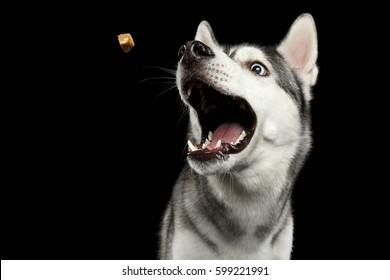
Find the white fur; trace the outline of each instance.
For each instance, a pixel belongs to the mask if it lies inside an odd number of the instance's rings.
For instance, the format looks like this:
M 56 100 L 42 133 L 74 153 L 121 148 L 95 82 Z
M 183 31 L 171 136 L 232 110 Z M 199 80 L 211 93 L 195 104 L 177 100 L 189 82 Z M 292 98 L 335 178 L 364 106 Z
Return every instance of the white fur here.
M 196 221 L 199 228 L 222 250 L 218 256 L 201 241 L 198 236 L 181 225 L 178 212 L 175 216 L 175 231 L 173 240 L 172 257 L 178 259 L 290 259 L 293 240 L 293 220 L 289 216 L 287 224 L 275 244 L 271 245 L 271 237 L 259 243 L 255 236 L 256 226 L 271 215 L 272 205 L 279 196 L 287 182 L 289 168 L 301 140 L 302 131 L 298 107 L 290 96 L 278 85 L 271 63 L 260 49 L 250 45 L 243 45 L 236 49 L 234 60 L 225 53 L 215 39 L 208 22 L 202 21 L 198 27 L 195 39 L 202 42 L 212 49 L 215 56 L 209 59 L 205 76 L 210 78 L 209 83 L 224 94 L 242 97 L 247 101 L 256 113 L 257 123 L 254 135 L 246 148 L 238 154 L 230 154 L 228 159 L 219 161 L 212 165 L 205 165 L 189 160 L 189 164 L 193 171 L 206 176 L 212 192 L 215 196 L 235 210 L 235 220 L 242 221 L 240 227 L 245 229 L 245 237 L 230 243 L 226 241 L 209 221 L 200 219 Z M 310 15 L 304 14 L 293 23 L 287 35 L 277 49 L 296 71 L 303 83 L 303 88 L 307 101 L 311 99 L 310 88 L 316 82 L 318 70 L 316 65 L 317 55 L 317 37 L 314 22 Z M 195 109 L 189 106 L 190 115 L 189 137 L 197 143 L 201 142 L 201 129 Z M 263 78 L 250 70 L 250 64 L 258 60 L 269 69 L 270 75 Z M 181 80 L 181 67 L 179 63 L 177 74 L 178 85 Z M 272 233 L 278 232 L 278 228 L 273 228 Z M 184 97 L 183 102 L 189 104 Z M 186 205 L 190 210 L 192 205 Z
M 298 142 L 300 133 L 299 111 L 296 105 L 292 99 L 277 84 L 272 74 L 268 77 L 259 77 L 248 69 L 248 67 L 243 67 L 248 61 L 259 60 L 269 68 L 271 73 L 273 70 L 270 63 L 266 59 L 264 54 L 259 49 L 249 46 L 240 48 L 237 52 L 235 62 L 220 50 L 213 49 L 215 57 L 210 59 L 209 66 L 210 76 L 217 77 L 214 82 L 214 86 L 218 88 L 221 92 L 224 92 L 245 98 L 256 112 L 258 120 L 255 135 L 245 150 L 238 154 L 232 154 L 227 161 L 222 161 L 216 166 L 203 170 L 202 167 L 190 161 L 191 167 L 201 174 L 213 174 L 224 170 L 228 171 L 235 167 L 236 163 L 240 163 L 245 162 L 245 165 L 254 166 L 261 169 L 263 164 L 268 168 L 273 171 L 276 167 L 280 168 L 279 162 L 275 162 L 275 166 L 269 166 L 272 159 L 267 158 L 270 150 L 274 150 L 274 146 L 279 147 L 285 145 L 283 149 L 282 159 L 287 157 L 287 161 L 295 151 L 294 142 Z M 198 143 L 201 139 L 201 131 L 196 111 L 190 106 L 190 117 L 191 129 L 190 133 Z M 273 145 L 264 145 L 259 143 L 267 139 Z M 264 174 L 258 174 L 258 176 L 264 180 Z M 262 158 L 261 162 L 257 162 L 259 158 Z M 275 157 L 271 152 L 271 158 Z M 219 77 L 223 77 L 222 82 Z

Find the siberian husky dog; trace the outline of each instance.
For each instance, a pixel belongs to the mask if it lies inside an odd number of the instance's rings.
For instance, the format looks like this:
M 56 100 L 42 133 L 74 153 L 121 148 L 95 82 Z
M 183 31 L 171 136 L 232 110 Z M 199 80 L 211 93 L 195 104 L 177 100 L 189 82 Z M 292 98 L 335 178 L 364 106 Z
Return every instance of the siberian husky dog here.
M 311 14 L 302 14 L 293 23 L 284 39 L 274 46 L 260 46 L 252 44 L 225 45 L 218 43 L 208 22 L 200 22 L 194 40 L 186 43 L 179 48 L 179 60 L 176 73 L 176 83 L 182 100 L 189 110 L 188 143 L 188 153 L 185 165 L 178 178 L 161 222 L 159 252 L 159 259 L 290 259 L 293 245 L 293 219 L 291 201 L 293 185 L 311 147 L 311 125 L 310 110 L 311 90 L 317 79 L 317 34 L 315 24 Z

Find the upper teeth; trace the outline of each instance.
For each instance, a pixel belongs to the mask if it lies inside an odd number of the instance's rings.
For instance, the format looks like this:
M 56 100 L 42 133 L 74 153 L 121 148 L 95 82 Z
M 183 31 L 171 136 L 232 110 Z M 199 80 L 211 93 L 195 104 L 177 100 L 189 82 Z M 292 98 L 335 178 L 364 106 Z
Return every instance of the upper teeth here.
M 189 139 L 187 143 L 188 145 L 188 147 L 190 151 L 194 151 L 198 150 L 192 143 Z
M 209 131 L 208 136 L 202 145 L 201 149 L 207 149 L 210 144 L 212 140 L 213 134 L 211 131 Z M 234 143 L 233 142 L 229 144 L 235 145 L 239 144 L 246 136 L 247 135 L 245 131 L 244 129 Z M 189 139 L 187 143 L 188 145 L 188 150 L 193 152 L 194 151 L 200 150 L 200 148 L 198 148 L 194 145 L 192 143 Z M 215 149 L 216 149 L 222 146 L 222 142 L 221 139 L 219 139 L 216 144 L 214 148 Z
M 187 90 L 187 96 L 190 96 L 193 86 L 194 85 L 190 84 Z
M 245 130 L 243 130 L 237 139 L 234 143 L 234 145 L 237 145 L 239 143 L 245 138 L 246 134 Z
M 220 139 L 219 139 L 215 147 L 215 148 L 219 148 L 221 145 L 222 144 Z

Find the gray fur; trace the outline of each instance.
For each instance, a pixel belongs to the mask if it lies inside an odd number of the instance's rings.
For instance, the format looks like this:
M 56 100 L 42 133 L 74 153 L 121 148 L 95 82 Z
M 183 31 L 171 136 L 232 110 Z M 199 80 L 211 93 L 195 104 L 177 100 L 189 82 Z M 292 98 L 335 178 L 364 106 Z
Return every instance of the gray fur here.
M 205 21 L 200 24 L 194 41 L 187 42 L 180 50 L 184 58 L 179 61 L 177 75 L 177 85 L 182 99 L 190 111 L 190 119 L 188 137 L 190 139 L 188 160 L 181 172 L 174 187 L 161 224 L 159 259 L 289 259 L 292 250 L 293 220 L 291 201 L 293 187 L 297 177 L 311 148 L 310 87 L 315 83 L 318 70 L 314 63 L 317 55 L 314 24 L 310 15 L 304 14 L 292 26 L 292 31 L 279 46 L 262 47 L 245 44 L 232 46 L 220 45 L 216 39 L 209 24 Z M 249 113 L 244 120 L 240 120 L 240 130 L 247 132 L 243 143 L 233 144 L 235 151 L 225 147 L 202 147 L 205 135 L 204 127 L 210 127 L 203 122 L 216 115 L 215 111 L 208 116 L 207 110 L 219 105 L 215 100 L 220 96 L 226 103 L 226 96 L 232 96 L 229 105 L 222 108 L 219 114 L 224 114 L 227 107 L 233 111 L 232 115 L 237 114 L 232 103 L 237 102 L 241 109 L 246 108 Z M 255 63 L 271 64 L 272 72 L 270 76 L 256 76 L 251 67 Z M 311 46 L 303 57 L 294 53 L 300 38 L 311 38 Z M 231 118 L 225 120 L 219 115 L 209 123 L 220 122 L 210 129 L 218 131 L 219 127 L 233 122 Z M 274 108 L 263 106 L 259 99 L 268 104 L 273 104 Z M 237 86 L 244 82 L 242 92 L 237 92 Z M 249 107 L 239 101 L 235 94 L 247 102 Z M 248 124 L 248 119 L 255 119 L 252 126 Z M 295 36 L 301 32 L 306 32 L 304 36 Z M 213 98 L 209 106 L 208 97 Z M 196 148 L 191 142 L 195 140 Z M 203 114 L 201 122 L 199 114 Z M 298 68 L 291 67 L 298 64 Z

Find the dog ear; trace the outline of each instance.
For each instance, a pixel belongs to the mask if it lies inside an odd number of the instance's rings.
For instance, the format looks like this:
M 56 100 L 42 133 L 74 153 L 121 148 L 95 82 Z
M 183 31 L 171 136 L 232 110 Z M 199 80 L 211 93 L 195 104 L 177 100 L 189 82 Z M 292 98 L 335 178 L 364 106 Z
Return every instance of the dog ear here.
M 316 83 L 318 73 L 317 60 L 318 53 L 317 34 L 315 23 L 313 17 L 309 14 L 306 13 L 301 15 L 295 20 L 286 36 L 282 41 L 278 47 L 278 50 L 286 59 L 296 71 L 307 85 L 312 86 Z
M 211 27 L 209 23 L 207 21 L 203 20 L 199 25 L 195 36 L 195 40 L 200 41 L 210 47 L 217 47 L 220 45 L 219 44 L 215 37 Z

